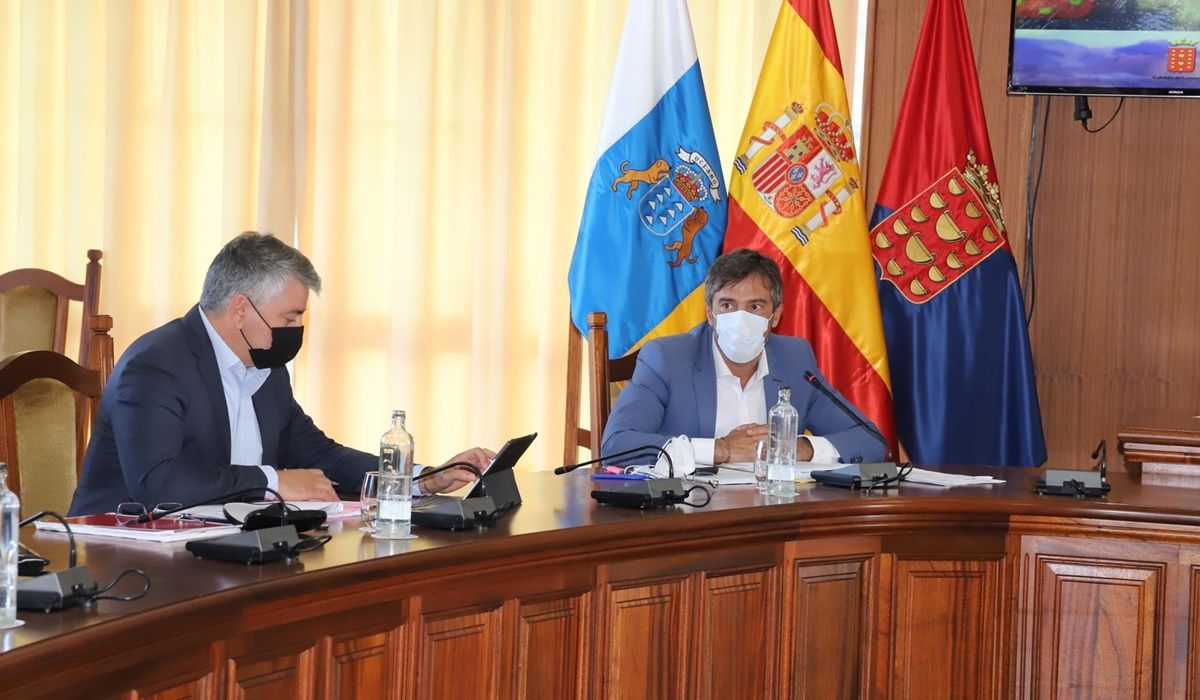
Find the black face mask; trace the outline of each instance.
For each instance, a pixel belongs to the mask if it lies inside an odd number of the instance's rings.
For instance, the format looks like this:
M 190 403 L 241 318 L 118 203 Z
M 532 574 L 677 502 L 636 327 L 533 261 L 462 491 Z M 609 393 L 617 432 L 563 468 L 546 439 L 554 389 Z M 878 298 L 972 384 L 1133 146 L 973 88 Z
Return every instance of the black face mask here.
M 239 330 L 249 349 L 249 354 L 254 366 L 259 369 L 271 369 L 283 367 L 297 355 L 302 345 L 303 326 L 272 327 L 256 308 L 253 302 L 249 302 L 251 306 L 263 321 L 270 328 L 272 335 L 271 347 L 264 349 L 254 348 L 245 337 L 244 332 Z

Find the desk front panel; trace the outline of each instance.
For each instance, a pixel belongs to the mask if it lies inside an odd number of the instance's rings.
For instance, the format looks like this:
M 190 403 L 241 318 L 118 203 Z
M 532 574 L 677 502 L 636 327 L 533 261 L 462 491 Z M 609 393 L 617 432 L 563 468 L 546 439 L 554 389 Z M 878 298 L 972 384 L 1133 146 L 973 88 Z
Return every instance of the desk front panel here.
M 720 488 L 710 509 L 643 512 L 599 507 L 588 498 L 585 478 L 523 475 L 525 504 L 489 532 L 428 532 L 415 541 L 376 542 L 349 523 L 333 525 L 330 545 L 289 565 L 243 566 L 198 560 L 178 546 L 127 545 L 92 539 L 82 545 L 82 556 L 101 582 L 134 565 L 148 571 L 155 585 L 144 600 L 52 614 L 24 613 L 28 626 L 2 637 L 11 650 L 0 655 L 4 696 L 117 697 L 883 697 L 1193 697 L 1196 689 L 1198 633 L 1191 623 L 1200 607 L 1200 494 L 1147 486 L 1120 474 L 1106 502 L 1031 496 L 1031 472 L 1010 469 L 1004 486 L 947 491 L 911 485 L 883 496 L 806 486 L 791 503 L 769 502 L 748 488 Z M 66 559 L 59 535 L 37 534 L 28 542 L 58 563 Z

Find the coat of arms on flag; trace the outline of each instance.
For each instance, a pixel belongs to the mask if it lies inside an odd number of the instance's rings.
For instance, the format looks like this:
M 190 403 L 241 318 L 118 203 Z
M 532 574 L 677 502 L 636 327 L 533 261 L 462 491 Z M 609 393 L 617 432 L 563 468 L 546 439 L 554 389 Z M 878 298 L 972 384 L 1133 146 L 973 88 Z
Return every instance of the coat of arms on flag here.
M 842 205 L 859 186 L 857 179 L 843 170 L 844 164 L 855 162 L 853 135 L 847 119 L 827 103 L 818 104 L 810 123 L 805 117 L 803 104 L 792 102 L 779 117 L 765 123 L 761 134 L 750 137 L 748 146 L 736 159 L 734 165 L 741 174 L 751 171 L 750 181 L 758 195 L 780 216 L 787 219 L 799 219 L 790 231 L 802 245 L 807 244 L 814 232 L 828 224 L 831 217 L 841 214 Z
M 699 259 L 692 251 L 695 237 L 711 218 L 703 204 L 707 200 L 714 203 L 721 201 L 720 179 L 703 154 L 679 147 L 674 154 L 675 165 L 662 158 L 657 159 L 646 168 L 629 168 L 629 161 L 621 162 L 619 175 L 614 178 L 611 187 L 615 193 L 624 184 L 626 199 L 630 199 L 641 184 L 647 184 L 649 188 L 637 204 L 639 222 L 654 236 L 673 238 L 673 232 L 682 226 L 680 239 L 664 245 L 664 250 L 676 252 L 675 259 L 667 264 L 675 268 L 685 263 L 694 264 Z
M 875 226 L 872 232 L 874 256 L 881 270 L 881 278 L 894 285 L 911 303 L 922 303 L 930 300 L 1004 245 L 1004 230 L 997 185 L 988 180 L 988 166 L 978 162 L 973 151 L 967 150 L 965 170 L 955 167 Z

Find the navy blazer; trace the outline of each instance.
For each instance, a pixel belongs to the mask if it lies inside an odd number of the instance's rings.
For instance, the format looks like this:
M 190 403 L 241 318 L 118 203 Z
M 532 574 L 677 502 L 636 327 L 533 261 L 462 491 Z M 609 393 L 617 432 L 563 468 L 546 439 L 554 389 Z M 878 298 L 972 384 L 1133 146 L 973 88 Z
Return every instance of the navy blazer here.
M 166 502 L 192 503 L 242 489 L 266 487 L 266 475 L 256 466 L 230 465 L 231 435 L 224 390 L 212 345 L 197 305 L 183 316 L 138 338 L 123 354 L 107 384 L 93 428 L 80 479 L 70 510 L 71 515 L 111 512 L 120 502 L 141 502 L 149 507 Z M 252 398 L 261 433 L 262 463 L 279 468 L 320 468 L 332 480 L 353 489 L 360 484 L 364 473 L 377 467 L 376 456 L 340 445 L 323 434 L 295 401 L 286 369 L 275 369 Z
M 619 395 L 603 434 L 602 453 L 609 454 L 650 444 L 662 446 L 669 438 L 679 435 L 704 438 L 714 438 L 716 414 L 716 380 L 711 326 L 703 323 L 688 332 L 649 341 L 640 350 L 632 379 Z M 811 346 L 805 339 L 772 334 L 768 336 L 765 348 L 769 373 L 763 378 L 767 413 L 777 401 L 779 388 L 790 386 L 792 393 L 791 402 L 800 415 L 800 430 L 829 439 L 839 453 L 843 462 L 883 460 L 886 446 L 804 379 L 804 371 L 812 371 L 828 387 L 817 366 Z M 857 412 L 841 395 L 837 394 L 845 404 Z

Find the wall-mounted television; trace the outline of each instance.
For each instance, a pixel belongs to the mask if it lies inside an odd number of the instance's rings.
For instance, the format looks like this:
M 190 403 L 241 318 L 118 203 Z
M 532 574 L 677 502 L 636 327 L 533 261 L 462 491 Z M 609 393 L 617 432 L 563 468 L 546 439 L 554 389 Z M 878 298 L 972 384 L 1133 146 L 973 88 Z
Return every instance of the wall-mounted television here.
M 1013 8 L 1010 41 L 1008 88 L 1010 94 L 1060 94 L 1200 97 L 1200 73 L 1197 62 L 1197 50 L 1200 45 L 1200 0 L 1016 0 Z

